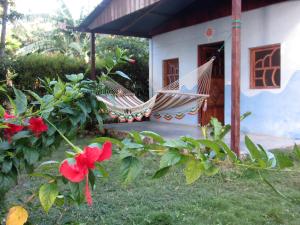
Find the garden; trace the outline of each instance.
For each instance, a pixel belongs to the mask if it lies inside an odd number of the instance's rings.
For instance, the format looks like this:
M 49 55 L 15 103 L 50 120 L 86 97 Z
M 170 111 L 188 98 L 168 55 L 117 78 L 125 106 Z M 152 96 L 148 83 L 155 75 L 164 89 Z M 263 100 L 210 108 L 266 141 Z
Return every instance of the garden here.
M 109 115 L 109 111 L 104 102 L 97 100 L 97 94 L 107 92 L 106 81 L 112 78 L 144 100 L 148 100 L 148 42 L 144 39 L 113 36 L 97 36 L 96 63 L 97 80 L 89 79 L 90 69 L 89 60 L 90 54 L 89 47 L 90 37 L 86 34 L 76 32 L 69 28 L 75 26 L 83 19 L 75 20 L 63 0 L 55 17 L 35 16 L 25 16 L 14 10 L 15 1 L 0 0 L 0 9 L 2 34 L 0 72 L 1 77 L 0 96 L 0 222 L 7 225 L 66 224 L 80 225 L 89 224 L 145 224 L 160 225 L 201 224 L 300 224 L 300 172 L 299 168 L 300 148 L 296 145 L 289 149 L 279 149 L 269 152 L 246 136 L 245 141 L 249 154 L 242 157 L 235 154 L 223 139 L 230 132 L 231 126 L 222 124 L 213 117 L 207 126 L 200 127 L 203 137 L 193 138 L 188 135 L 171 140 L 151 131 L 131 132 L 124 138 L 109 137 L 104 130 L 104 123 L 115 121 Z M 41 18 L 53 26 L 46 33 L 42 26 L 33 31 L 23 25 Z M 2 31 L 6 24 L 11 24 L 10 32 Z M 241 114 L 241 120 L 246 120 L 251 113 Z

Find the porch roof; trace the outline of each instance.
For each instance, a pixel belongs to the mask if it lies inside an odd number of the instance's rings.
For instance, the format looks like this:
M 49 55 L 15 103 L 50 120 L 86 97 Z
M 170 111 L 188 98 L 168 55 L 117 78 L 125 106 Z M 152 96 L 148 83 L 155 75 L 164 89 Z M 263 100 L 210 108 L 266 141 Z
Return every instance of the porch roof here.
M 78 31 L 85 32 L 111 34 L 130 36 L 144 37 L 148 38 L 158 34 L 203 22 L 222 17 L 231 15 L 231 0 L 174 0 L 103 0 L 77 28 Z M 249 10 L 284 1 L 285 0 L 243 0 L 243 11 Z

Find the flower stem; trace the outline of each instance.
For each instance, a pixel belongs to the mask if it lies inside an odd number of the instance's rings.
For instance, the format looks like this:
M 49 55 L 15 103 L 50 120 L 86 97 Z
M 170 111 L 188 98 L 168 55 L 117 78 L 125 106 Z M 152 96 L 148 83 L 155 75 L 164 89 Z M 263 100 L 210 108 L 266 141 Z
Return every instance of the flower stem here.
M 80 148 L 74 145 L 62 132 L 51 122 L 47 119 L 45 119 L 54 129 L 55 127 L 55 129 L 66 142 L 73 148 L 74 152 L 79 153 L 81 153 L 82 152 Z

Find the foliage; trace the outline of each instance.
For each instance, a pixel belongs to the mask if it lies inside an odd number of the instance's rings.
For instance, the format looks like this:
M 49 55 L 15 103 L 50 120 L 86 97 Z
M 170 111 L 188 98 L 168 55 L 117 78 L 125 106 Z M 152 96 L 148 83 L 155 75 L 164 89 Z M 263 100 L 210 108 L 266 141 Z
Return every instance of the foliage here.
M 261 182 L 260 177 L 255 171 L 242 168 L 232 168 L 230 164 L 222 169 L 215 177 L 203 177 L 192 185 L 185 185 L 184 176 L 179 169 L 174 168 L 167 175 L 160 179 L 151 179 L 158 166 L 157 157 L 150 155 L 143 160 L 143 169 L 138 179 L 125 186 L 120 183 L 120 160 L 116 150 L 112 159 L 103 164 L 109 173 L 109 177 L 97 178 L 93 193 L 94 202 L 92 208 L 84 205 L 79 207 L 66 204 L 62 205 L 57 202 L 46 216 L 43 212 L 37 199 L 32 200 L 31 196 L 36 193 L 35 189 L 45 182 L 38 177 L 24 177 L 18 186 L 9 192 L 2 209 L 16 204 L 25 206 L 30 213 L 29 224 L 38 224 L 49 225 L 58 224 L 63 225 L 72 224 L 105 224 L 118 225 L 129 224 L 148 225 L 163 220 L 173 225 L 192 224 L 201 224 L 205 225 L 218 224 L 241 224 L 245 225 L 262 224 L 283 224 L 296 225 L 300 224 L 300 206 L 284 199 L 272 192 L 268 186 Z M 300 180 L 299 172 L 276 171 L 272 172 L 265 171 L 261 173 L 267 177 L 271 183 L 276 184 L 276 188 L 294 198 L 300 198 L 299 190 Z M 63 144 L 48 160 L 62 161 L 65 157 L 64 151 L 66 148 Z M 92 142 L 93 136 L 80 136 L 75 143 L 79 146 L 85 146 Z M 67 193 L 69 189 L 68 184 L 60 191 Z M 52 170 L 48 173 L 57 174 L 57 170 Z M 289 150 L 284 150 L 285 154 L 289 155 Z
M 204 139 L 197 139 L 187 136 L 183 136 L 176 140 L 166 140 L 161 136 L 152 132 L 147 131 L 141 132 L 133 132 L 129 133 L 129 137 L 125 139 L 119 144 L 120 148 L 121 169 L 122 179 L 124 183 L 128 183 L 138 177 L 142 170 L 143 164 L 140 159 L 146 156 L 155 155 L 160 158 L 159 168 L 153 175 L 154 179 L 163 177 L 172 170 L 179 168 L 183 173 L 186 179 L 186 184 L 193 184 L 202 177 L 208 176 L 213 176 L 219 173 L 222 166 L 230 164 L 235 167 L 240 167 L 257 171 L 262 180 L 278 194 L 285 198 L 290 198 L 279 192 L 261 173 L 263 171 L 275 171 L 292 168 L 294 164 L 292 158 L 279 153 L 273 154 L 267 151 L 260 145 L 255 145 L 247 135 L 245 141 L 249 155 L 249 159 L 245 160 L 239 159 L 236 155 L 223 140 L 224 136 L 230 131 L 230 125 L 221 126 L 223 125 L 213 117 L 209 126 L 202 129 L 206 135 Z M 296 145 L 293 152 L 293 159 L 300 162 L 299 149 Z M 153 143 L 143 141 L 148 137 L 153 138 Z M 251 114 L 247 113 L 241 116 L 241 120 Z M 94 141 L 103 141 L 101 138 Z
M 32 55 L 18 57 L 13 65 L 13 69 L 17 76 L 14 80 L 15 84 L 21 89 L 26 90 L 34 88 L 37 89 L 38 87 L 38 78 L 43 79 L 47 78 L 51 79 L 56 79 L 59 77 L 62 79 L 66 80 L 64 75 L 69 74 L 75 74 L 84 73 L 86 69 L 86 65 L 84 61 L 80 59 L 75 58 L 66 56 L 61 54 L 48 55 L 36 54 L 30 54 Z
M 149 54 L 148 45 L 148 41 L 145 39 L 129 37 L 113 36 L 103 36 L 105 37 L 98 38 L 96 44 L 96 48 L 97 56 L 100 60 L 106 56 L 108 52 L 115 52 L 116 48 L 127 49 L 129 55 L 137 61 L 133 64 L 121 64 L 115 69 L 118 70 L 123 71 L 129 76 L 131 80 L 122 80 L 117 78 L 116 80 L 123 84 L 125 87 L 135 93 L 141 100 L 146 100 L 150 97 L 148 92 L 149 88 L 149 67 L 148 62 Z

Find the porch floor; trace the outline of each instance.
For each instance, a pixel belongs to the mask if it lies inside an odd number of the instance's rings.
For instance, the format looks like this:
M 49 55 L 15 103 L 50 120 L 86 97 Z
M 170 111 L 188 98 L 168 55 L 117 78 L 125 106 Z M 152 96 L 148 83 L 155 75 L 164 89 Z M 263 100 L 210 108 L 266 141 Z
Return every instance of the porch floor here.
M 108 132 L 112 132 L 117 131 L 122 133 L 126 133 L 132 131 L 152 131 L 157 133 L 161 135 L 167 139 L 175 139 L 181 136 L 190 136 L 194 138 L 198 138 L 202 136 L 199 127 L 160 122 L 147 121 L 145 122 L 123 123 L 119 123 L 105 124 L 105 128 Z M 294 140 L 289 138 L 269 136 L 270 135 L 252 134 L 246 134 L 257 144 L 261 144 L 264 148 L 268 150 L 281 149 L 292 147 L 295 143 L 300 145 L 300 140 Z M 245 134 L 243 133 L 241 136 L 241 152 L 246 153 L 246 149 L 244 141 Z M 229 144 L 230 142 L 230 135 L 225 136 L 225 142 Z

